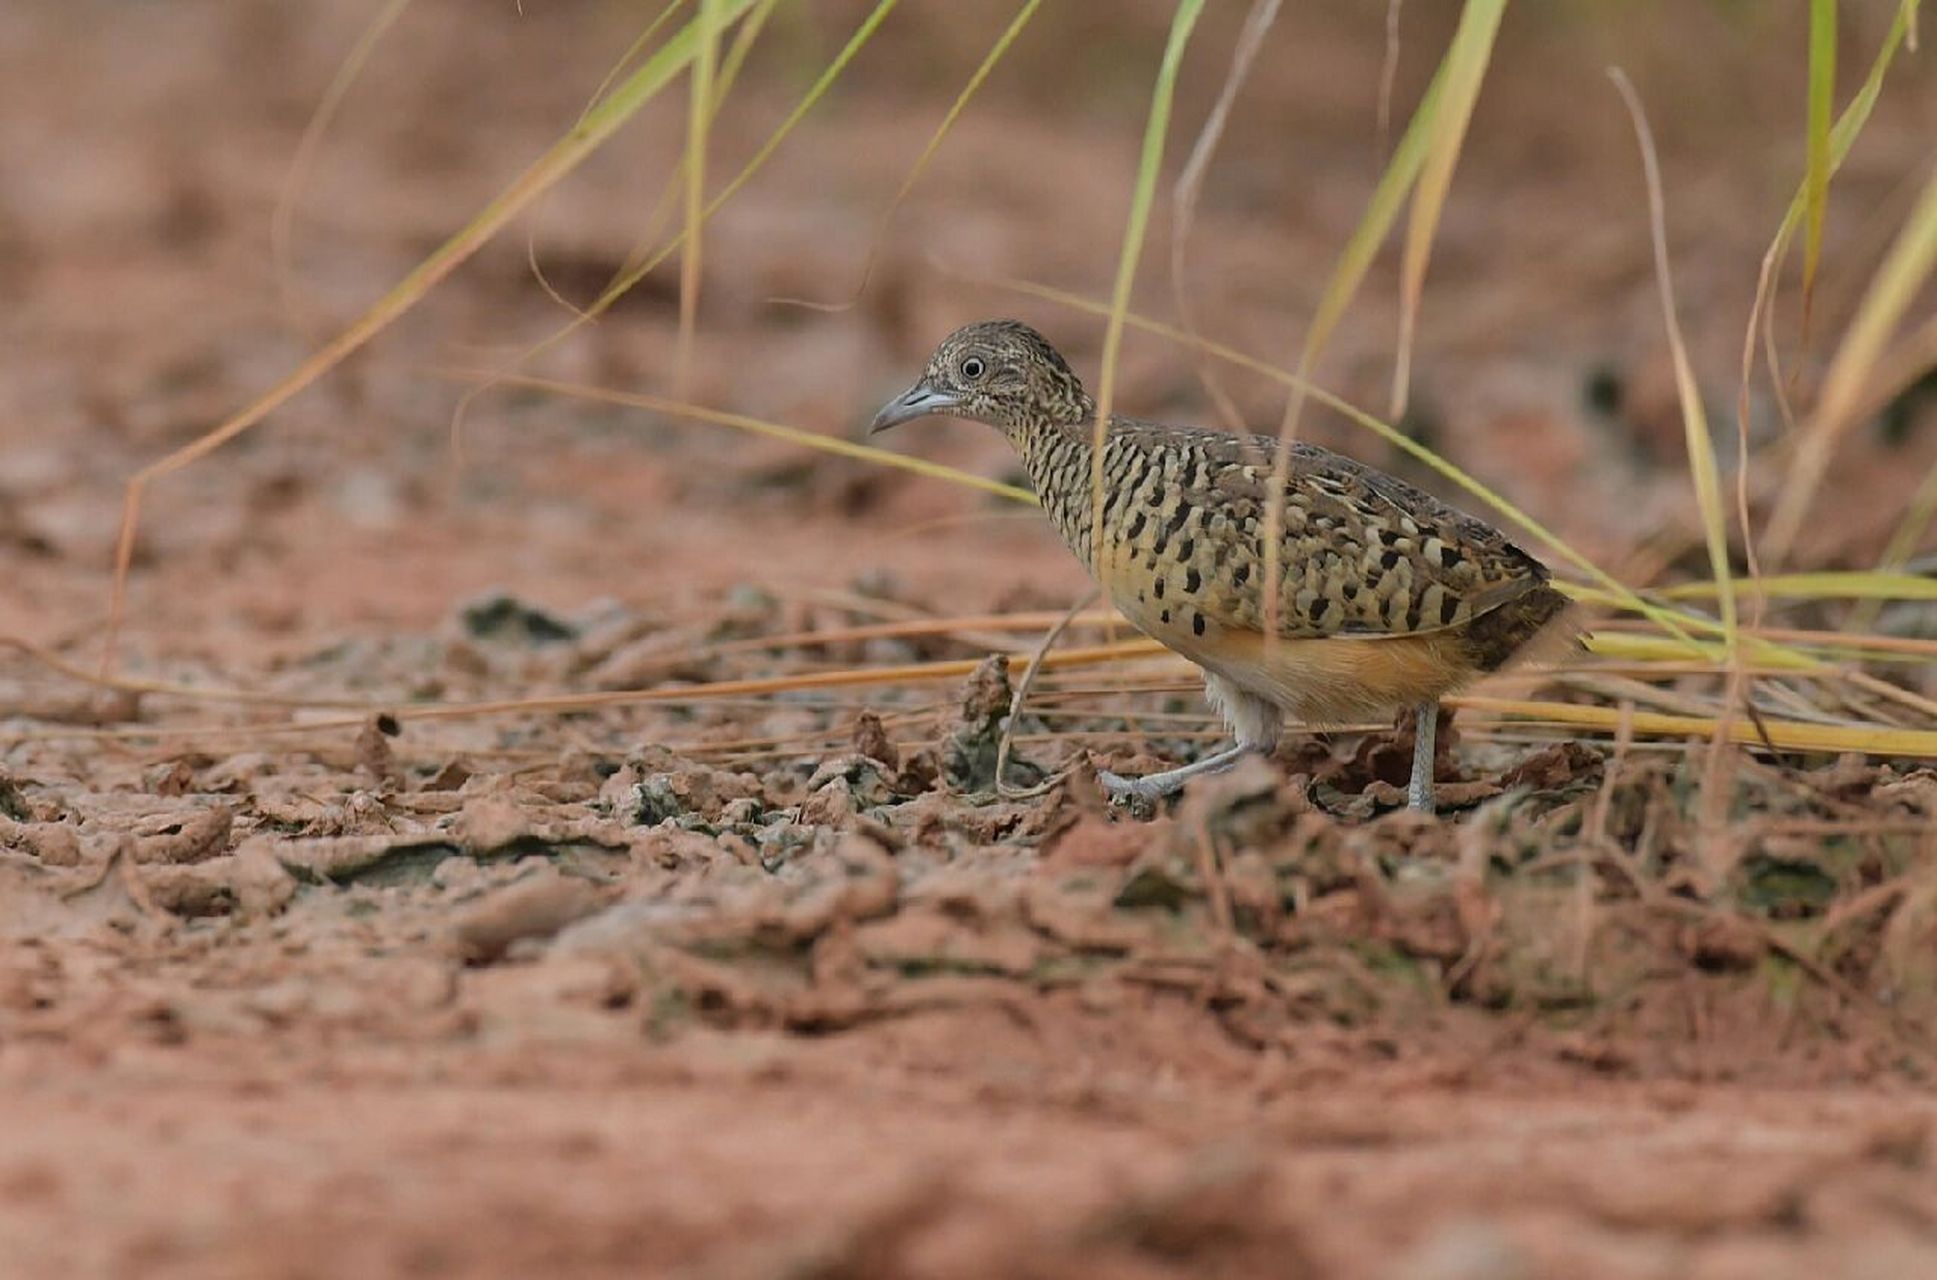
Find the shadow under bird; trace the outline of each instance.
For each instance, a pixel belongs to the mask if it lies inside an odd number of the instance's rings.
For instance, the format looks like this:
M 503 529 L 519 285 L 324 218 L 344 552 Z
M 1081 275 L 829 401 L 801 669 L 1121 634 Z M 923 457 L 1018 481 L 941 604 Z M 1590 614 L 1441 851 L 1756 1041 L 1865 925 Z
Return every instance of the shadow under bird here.
M 1015 321 L 983 321 L 961 328 L 939 344 L 919 381 L 878 413 L 871 434 L 933 413 L 969 419 L 997 428 L 1018 452 L 1042 505 L 1064 540 L 1131 624 L 1204 670 L 1208 696 L 1233 730 L 1237 745 L 1182 767 L 1138 778 L 1099 774 L 1111 795 L 1155 798 L 1172 793 L 1193 777 L 1228 768 L 1249 752 L 1272 750 L 1286 715 L 1309 725 L 1336 725 L 1416 711 L 1415 749 L 1407 802 L 1416 810 L 1433 810 L 1436 711 L 1441 697 L 1524 656 L 1542 637 L 1565 636 L 1568 599 L 1550 584 L 1548 570 L 1496 529 L 1393 477 L 1318 446 L 1293 442 L 1284 486 L 1274 484 L 1275 440 L 1111 416 L 1103 446 L 1100 530 L 1092 487 L 1096 406 L 1064 358 L 1034 329 Z M 1271 506 L 1280 513 L 1277 601 L 1268 608 L 1263 539 Z

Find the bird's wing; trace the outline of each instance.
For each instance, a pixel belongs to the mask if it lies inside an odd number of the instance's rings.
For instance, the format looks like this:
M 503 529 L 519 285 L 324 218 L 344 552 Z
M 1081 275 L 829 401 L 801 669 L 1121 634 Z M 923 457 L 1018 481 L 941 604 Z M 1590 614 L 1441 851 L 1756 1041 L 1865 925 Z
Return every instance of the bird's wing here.
M 1271 482 L 1274 441 L 1122 420 L 1112 426 L 1127 447 L 1170 452 L 1162 464 L 1177 495 L 1177 510 L 1190 512 L 1164 545 L 1137 566 L 1147 575 L 1166 577 L 1166 594 L 1222 628 L 1264 633 L 1270 623 L 1283 638 L 1373 638 L 1417 635 L 1462 626 L 1546 581 L 1546 569 L 1494 529 L 1399 480 L 1316 446 L 1294 443 L 1289 481 L 1278 494 Z M 1278 608 L 1265 609 L 1264 515 L 1275 498 L 1281 517 Z

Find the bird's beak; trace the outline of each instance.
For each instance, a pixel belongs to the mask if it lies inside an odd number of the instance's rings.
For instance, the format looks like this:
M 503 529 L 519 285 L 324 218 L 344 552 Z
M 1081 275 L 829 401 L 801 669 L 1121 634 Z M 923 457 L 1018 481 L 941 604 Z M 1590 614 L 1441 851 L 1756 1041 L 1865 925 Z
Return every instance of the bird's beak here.
M 868 433 L 874 435 L 906 422 L 931 414 L 948 412 L 959 406 L 959 399 L 955 395 L 933 389 L 925 381 L 917 383 L 907 391 L 886 404 L 875 417 Z

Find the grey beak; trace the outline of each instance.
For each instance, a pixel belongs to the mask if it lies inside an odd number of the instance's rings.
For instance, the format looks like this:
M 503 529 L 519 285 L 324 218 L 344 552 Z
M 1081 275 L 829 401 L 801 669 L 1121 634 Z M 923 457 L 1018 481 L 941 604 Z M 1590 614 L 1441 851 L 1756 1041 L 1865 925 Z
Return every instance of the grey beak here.
M 931 414 L 949 412 L 958 406 L 958 398 L 949 393 L 935 390 L 923 382 L 918 382 L 906 392 L 892 400 L 881 409 L 872 422 L 869 434 L 874 435 L 906 422 Z

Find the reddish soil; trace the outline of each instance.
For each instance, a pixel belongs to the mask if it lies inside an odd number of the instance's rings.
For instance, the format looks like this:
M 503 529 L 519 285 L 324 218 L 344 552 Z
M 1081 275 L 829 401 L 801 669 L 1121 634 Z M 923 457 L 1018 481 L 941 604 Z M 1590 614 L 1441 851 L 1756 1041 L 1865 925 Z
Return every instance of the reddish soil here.
M 893 637 L 876 624 L 1067 607 L 1084 579 L 1035 514 L 940 482 L 638 410 L 501 388 L 471 402 L 454 451 L 452 366 L 499 367 L 569 319 L 531 274 L 582 304 L 627 260 L 683 139 L 679 87 L 378 341 L 239 441 L 149 489 L 112 688 L 94 684 L 125 480 L 260 393 L 391 284 L 568 126 L 641 21 L 633 5 L 416 3 L 377 47 L 294 198 L 289 271 L 272 254 L 273 211 L 314 106 L 377 5 L 77 2 L 0 7 L 0 450 L 0 1218 L 0 1276 L 924 1276 L 1901 1277 L 1937 1275 L 1931 1028 L 1937 1020 L 1937 776 L 1910 761 L 1744 760 L 1725 829 L 1699 812 L 1700 749 L 1533 741 L 1478 719 L 1446 740 L 1444 820 L 1393 811 L 1408 744 L 1385 733 L 1300 740 L 1146 820 L 1105 812 L 1084 769 L 1034 800 L 990 795 L 1001 678 L 437 719 L 435 706 L 978 657 L 1037 637 L 968 624 Z M 1803 38 L 1795 23 L 1694 3 L 1630 22 L 1528 9 L 1510 16 L 1431 268 L 1410 427 L 1629 578 L 1700 561 L 1629 126 L 1601 68 L 1627 65 L 1661 133 L 1682 319 L 1715 405 L 1733 405 L 1742 316 L 1800 161 Z M 884 206 L 1010 7 L 910 4 L 711 229 L 690 401 L 850 438 L 951 326 L 996 311 L 1035 320 L 1093 371 L 1100 324 L 988 283 L 1009 276 L 1106 294 L 1166 5 L 1047 6 L 899 211 L 856 307 L 828 314 L 773 302 L 853 294 Z M 1188 255 L 1194 313 L 1210 334 L 1283 360 L 1377 177 L 1382 6 L 1286 7 L 1206 187 Z M 1816 322 L 1835 334 L 1904 209 L 1937 123 L 1929 52 L 1904 64 L 1839 183 Z M 1046 681 L 1016 750 L 1043 773 L 1088 748 L 1118 766 L 1174 759 L 1213 731 L 1195 694 L 1077 673 Z M 1937 452 L 1937 397 L 1907 398 L 1840 457 L 1804 554 L 1815 565 L 1871 564 Z M 747 158 L 869 6 L 783 5 L 716 130 L 715 182 Z M 678 288 L 668 267 L 606 317 L 529 363 L 545 376 L 672 395 Z M 1394 328 L 1392 264 L 1382 263 L 1325 362 L 1327 383 L 1367 406 L 1383 403 Z M 1189 354 L 1133 336 L 1117 398 L 1139 414 L 1214 421 Z M 1181 156 L 1218 87 L 1242 6 L 1212 6 L 1187 63 L 1174 150 Z M 996 477 L 1013 465 L 989 432 L 926 423 L 894 446 Z M 1398 102 L 1413 102 L 1449 29 L 1449 6 L 1405 6 Z M 1168 222 L 1158 217 L 1138 305 L 1169 315 Z M 1893 4 L 1845 6 L 1844 48 L 1866 59 Z M 1247 419 L 1275 422 L 1282 395 L 1261 379 L 1224 378 Z M 1369 436 L 1313 414 L 1309 434 L 1397 468 Z M 1758 397 L 1757 444 L 1781 429 Z

